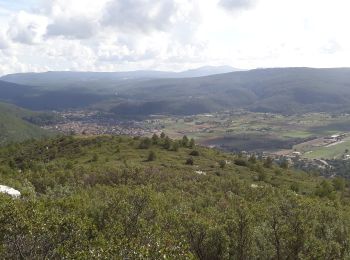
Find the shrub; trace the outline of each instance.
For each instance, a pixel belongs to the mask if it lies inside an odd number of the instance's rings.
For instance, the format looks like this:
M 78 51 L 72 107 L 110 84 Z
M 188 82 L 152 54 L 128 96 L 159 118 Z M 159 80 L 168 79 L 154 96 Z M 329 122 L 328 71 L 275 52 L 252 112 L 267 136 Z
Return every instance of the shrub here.
M 219 163 L 219 165 L 221 169 L 225 168 L 226 164 L 226 161 L 225 160 L 221 160 Z
M 97 162 L 99 158 L 97 154 L 93 154 L 93 156 L 91 160 L 93 162 Z
M 140 142 L 139 147 L 141 149 L 148 149 L 150 148 L 152 143 L 150 139 L 149 138 L 145 138 Z
M 188 158 L 186 161 L 186 165 L 193 165 L 194 163 L 194 162 L 193 158 Z
M 258 173 L 258 180 L 261 181 L 265 181 L 267 176 L 266 175 L 265 171 L 262 171 Z
M 300 188 L 300 185 L 297 183 L 292 183 L 290 187 L 291 190 L 295 192 L 299 192 Z
M 148 155 L 147 161 L 155 161 L 156 159 L 156 153 L 154 151 L 150 151 Z
M 190 155 L 193 156 L 199 156 L 199 152 L 196 150 L 194 150 L 190 152 Z
M 235 164 L 239 166 L 247 166 L 247 161 L 244 159 L 240 158 L 236 158 L 234 161 Z

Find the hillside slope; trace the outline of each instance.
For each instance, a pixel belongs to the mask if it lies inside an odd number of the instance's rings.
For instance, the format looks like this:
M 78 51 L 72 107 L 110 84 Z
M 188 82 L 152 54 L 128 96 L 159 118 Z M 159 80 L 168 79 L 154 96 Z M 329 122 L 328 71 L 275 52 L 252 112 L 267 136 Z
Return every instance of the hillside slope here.
M 0 101 L 10 103 L 32 110 L 55 110 L 86 107 L 101 101 L 110 98 L 110 95 L 99 94 L 98 91 L 92 91 L 88 88 L 78 89 L 80 88 L 68 89 L 63 89 L 49 88 L 17 84 L 0 80 Z
M 0 146 L 7 144 L 11 142 L 18 142 L 33 138 L 49 137 L 54 134 L 42 129 L 38 126 L 31 123 L 28 121 L 39 122 L 44 119 L 45 115 L 36 113 L 11 105 L 3 103 L 0 103 Z
M 308 112 L 350 112 L 350 68 L 323 69 L 301 68 L 282 68 L 280 69 L 262 69 L 247 71 L 241 71 L 210 76 L 189 78 L 169 78 L 165 75 L 157 75 L 164 78 L 153 79 L 145 78 L 118 80 L 112 74 L 104 73 L 87 73 L 69 72 L 59 73 L 11 75 L 3 78 L 9 80 L 16 77 L 25 79 L 21 83 L 42 85 L 40 87 L 19 85 L 11 83 L 0 81 L 0 98 L 30 109 L 45 110 L 90 107 L 109 110 L 118 115 L 125 116 L 160 114 L 169 114 L 184 115 L 217 111 L 223 109 L 233 109 L 242 108 L 262 112 L 273 112 L 290 114 Z M 45 80 L 50 80 L 50 84 L 44 84 Z M 81 76 L 81 80 L 76 80 Z
M 130 84 L 126 90 L 120 92 L 120 96 L 130 100 L 135 100 L 134 105 L 139 106 L 149 106 L 154 102 L 166 101 L 169 112 L 177 111 L 171 107 L 177 104 L 191 105 L 204 112 L 210 112 L 218 109 L 243 108 L 263 112 L 274 112 L 291 113 L 315 111 L 336 111 L 343 110 L 350 111 L 350 69 L 322 69 L 300 68 L 283 68 L 281 69 L 263 69 L 230 73 L 206 77 L 187 79 L 166 79 Z M 123 112 L 121 104 L 113 110 Z
M 20 144 L 0 149 L 0 184 L 18 189 L 25 199 L 15 200 L 0 194 L 0 257 L 7 259 L 25 258 L 34 259 L 43 258 L 96 259 L 285 259 L 348 259 L 350 250 L 350 230 L 349 185 L 342 179 L 327 180 L 311 175 L 282 168 L 269 162 L 239 157 L 203 147 L 194 146 L 188 140 L 174 141 L 167 138 L 137 138 L 101 136 L 97 137 L 66 137 Z

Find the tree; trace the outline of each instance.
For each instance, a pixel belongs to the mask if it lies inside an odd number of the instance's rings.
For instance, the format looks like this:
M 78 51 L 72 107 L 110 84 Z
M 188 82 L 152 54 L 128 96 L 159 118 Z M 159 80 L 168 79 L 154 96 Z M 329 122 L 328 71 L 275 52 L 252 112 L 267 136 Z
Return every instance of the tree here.
M 195 140 L 192 138 L 191 138 L 189 143 L 189 147 L 192 148 L 194 148 L 195 144 Z
M 143 139 L 142 139 L 139 145 L 139 148 L 142 149 L 149 149 L 151 147 L 152 143 L 151 139 L 147 137 Z
M 231 213 L 233 217 L 226 220 L 227 231 L 226 231 L 229 237 L 229 259 L 242 259 L 240 260 L 248 259 L 252 259 L 251 255 L 253 252 L 252 248 L 254 239 L 253 217 L 252 213 L 249 209 L 245 201 L 242 200 L 235 202 L 235 211 Z
M 179 143 L 175 141 L 176 142 L 173 142 L 171 149 L 173 151 L 177 152 L 179 149 Z
M 164 132 L 162 132 L 160 136 L 161 139 L 164 139 L 166 136 Z
M 158 144 L 159 138 L 157 134 L 155 132 L 152 137 L 152 140 L 153 144 Z
M 273 164 L 273 159 L 269 156 L 265 159 L 264 163 L 264 167 L 269 168 L 271 168 Z
M 256 162 L 256 157 L 254 154 L 250 156 L 248 160 L 249 162 L 255 164 Z
M 165 150 L 166 148 L 167 150 L 170 149 L 172 142 L 171 144 L 171 140 L 167 135 L 164 140 L 163 146 Z
M 187 147 L 189 143 L 189 140 L 187 136 L 185 134 L 182 139 L 182 145 L 183 147 Z
M 288 161 L 285 159 L 281 162 L 280 167 L 284 169 L 288 169 L 289 165 Z
M 340 191 L 344 191 L 345 189 L 346 184 L 344 179 L 340 177 L 337 177 L 333 179 L 332 182 L 335 189 L 335 190 Z

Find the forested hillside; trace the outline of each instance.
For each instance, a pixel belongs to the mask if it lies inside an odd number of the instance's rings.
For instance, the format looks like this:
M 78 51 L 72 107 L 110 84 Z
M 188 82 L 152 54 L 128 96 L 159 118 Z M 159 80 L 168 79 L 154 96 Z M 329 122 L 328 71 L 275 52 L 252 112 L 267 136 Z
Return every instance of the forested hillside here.
M 30 109 L 41 110 L 59 110 L 92 107 L 112 112 L 120 116 L 145 116 L 153 114 L 189 115 L 194 114 L 212 112 L 225 109 L 247 109 L 253 111 L 291 114 L 315 111 L 316 112 L 350 112 L 350 68 L 323 69 L 301 68 L 281 68 L 279 69 L 259 69 L 248 71 L 240 71 L 203 77 L 183 78 L 177 76 L 173 78 L 164 72 L 141 71 L 132 73 L 106 73 L 58 72 L 19 74 L 8 75 L 0 79 L 11 82 L 0 81 L 0 93 L 1 99 Z M 17 85 L 9 82 L 21 83 L 26 85 Z
M 288 164 L 274 165 L 269 158 L 262 161 L 252 158 L 220 152 L 212 149 L 196 146 L 193 141 L 186 138 L 177 141 L 155 135 L 151 138 L 134 138 L 113 136 L 87 137 L 62 137 L 13 145 L 0 149 L 0 184 L 11 186 L 21 191 L 22 199 L 14 199 L 0 194 L 0 258 L 9 259 L 211 259 L 348 259 L 350 255 L 350 204 L 349 182 L 336 178 L 327 180 L 313 175 L 288 169 Z
M 120 82 L 132 80 L 138 81 L 145 80 L 165 78 L 185 78 L 200 77 L 237 71 L 240 70 L 229 66 L 205 66 L 199 68 L 178 72 L 165 71 L 145 70 L 110 72 L 90 72 L 68 71 L 52 71 L 40 73 L 19 73 L 6 75 L 0 78 L 1 80 L 18 84 L 43 87 L 49 89 L 55 88 L 57 89 L 61 88 L 84 87 L 90 86 L 91 87 L 112 87 Z
M 11 105 L 3 103 L 0 103 L 0 146 L 13 142 L 23 141 L 32 138 L 37 138 L 53 136 L 54 134 L 40 128 L 39 125 L 49 122 L 53 120 L 58 120 L 54 116 L 49 114 L 43 113 L 37 113 L 33 112 Z
M 129 101 L 118 105 L 112 110 L 121 114 L 127 111 L 131 105 L 146 113 L 149 107 L 153 108 L 152 104 L 164 103 L 158 113 L 190 114 L 198 111 L 211 112 L 221 109 L 244 108 L 254 111 L 283 113 L 290 114 L 314 111 L 329 111 L 350 111 L 349 101 L 350 97 L 350 69 L 346 68 L 332 69 L 292 68 L 278 68 L 274 69 L 260 69 L 229 73 L 205 77 L 188 79 L 162 79 L 129 84 L 125 91 L 120 91 L 119 95 Z M 189 107 L 184 112 L 177 107 Z M 130 105 L 124 110 L 125 104 Z M 152 109 L 150 113 L 155 113 Z

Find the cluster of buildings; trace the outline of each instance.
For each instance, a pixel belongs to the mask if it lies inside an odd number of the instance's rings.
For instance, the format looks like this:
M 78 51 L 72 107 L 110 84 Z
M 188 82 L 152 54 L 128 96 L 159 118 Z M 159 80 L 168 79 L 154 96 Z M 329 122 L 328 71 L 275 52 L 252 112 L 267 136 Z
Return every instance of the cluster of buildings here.
M 95 123 L 78 122 L 74 121 L 72 122 L 63 123 L 52 126 L 47 126 L 43 128 L 56 131 L 66 134 L 90 135 L 102 135 L 106 134 L 113 135 L 122 135 L 139 136 L 148 135 L 151 131 L 142 128 L 130 126 L 108 125 L 102 125 Z
M 61 122 L 51 125 L 45 126 L 42 128 L 66 134 L 91 135 L 102 135 L 106 134 L 113 135 L 122 135 L 139 136 L 148 135 L 154 132 L 152 128 L 146 127 L 142 122 L 132 121 L 134 120 L 122 121 L 118 120 L 112 117 L 107 116 L 95 111 L 66 111 L 57 114 L 62 118 Z

